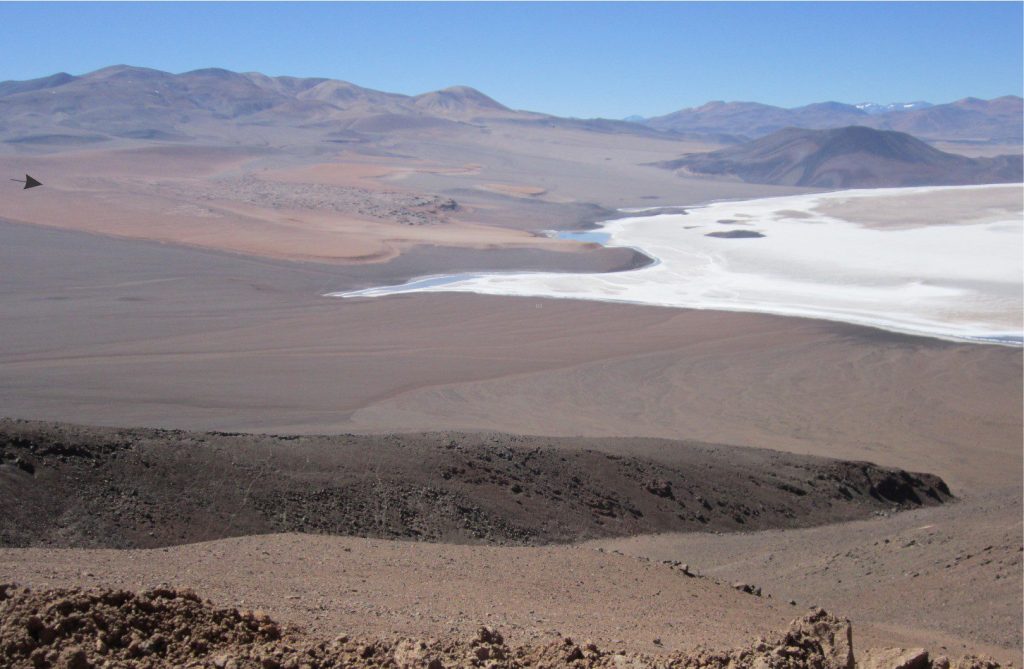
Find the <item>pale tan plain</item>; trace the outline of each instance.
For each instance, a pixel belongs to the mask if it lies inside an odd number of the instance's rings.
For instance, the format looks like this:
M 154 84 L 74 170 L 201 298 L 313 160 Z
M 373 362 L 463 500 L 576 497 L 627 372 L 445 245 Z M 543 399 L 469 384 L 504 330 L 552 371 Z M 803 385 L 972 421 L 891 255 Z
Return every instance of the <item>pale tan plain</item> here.
M 815 212 L 878 229 L 902 229 L 935 225 L 968 225 L 1008 221 L 1020 223 L 1024 209 L 1024 188 L 1018 184 L 998 187 L 976 188 L 965 187 L 922 192 L 897 196 L 855 197 L 839 201 L 829 200 L 816 207 Z
M 609 137 L 599 146 L 585 133 L 527 128 L 432 141 L 397 134 L 388 150 L 416 158 L 385 161 L 339 154 L 298 165 L 253 152 L 206 149 L 135 149 L 28 157 L 0 156 L 5 171 L 29 170 L 48 186 L 0 200 L 0 292 L 0 413 L 14 417 L 100 424 L 275 432 L 412 431 L 456 428 L 552 435 L 676 437 L 865 460 L 941 475 L 963 503 L 845 526 L 747 536 L 646 536 L 600 545 L 638 556 L 681 560 L 727 584 L 685 578 L 659 564 L 594 550 L 595 546 L 498 549 L 288 535 L 248 538 L 144 552 L 13 549 L 0 550 L 0 579 L 42 585 L 104 583 L 136 587 L 162 581 L 193 587 L 220 604 L 252 605 L 328 634 L 345 631 L 429 635 L 494 623 L 512 638 L 565 633 L 651 651 L 654 636 L 673 649 L 697 643 L 732 644 L 779 627 L 813 603 L 850 617 L 865 645 L 926 645 L 938 652 L 991 652 L 1005 661 L 1020 661 L 1021 349 L 958 344 L 804 319 L 553 300 L 434 295 L 348 300 L 322 298 L 327 292 L 405 280 L 413 276 L 528 262 L 535 268 L 617 268 L 624 258 L 536 234 L 595 216 L 587 202 L 608 208 L 684 204 L 797 192 L 791 189 L 680 178 L 642 163 L 673 158 L 689 147 L 653 139 Z M 449 222 L 418 228 L 341 213 L 335 215 L 188 199 L 211 181 L 249 173 L 280 184 L 307 183 L 452 195 L 461 205 Z M 727 586 L 732 579 L 757 582 L 773 599 L 740 595 Z M 893 217 L 849 208 L 834 214 L 890 225 Z M 1001 562 L 971 561 L 987 546 L 998 547 Z M 874 544 L 886 539 L 917 546 L 888 553 Z M 969 212 L 968 199 L 943 202 L 948 211 Z M 930 224 L 933 212 L 922 210 L 912 223 Z M 969 552 L 957 570 L 944 565 Z
M 393 150 L 415 152 L 417 157 L 376 158 L 341 151 L 322 162 L 297 164 L 267 149 L 184 146 L 130 147 L 36 156 L 0 155 L 0 170 L 14 174 L 30 172 L 46 182 L 46 195 L 0 199 L 0 219 L 127 238 L 151 240 L 269 257 L 332 262 L 384 262 L 418 244 L 473 248 L 540 248 L 572 253 L 579 245 L 553 240 L 535 232 L 559 224 L 574 223 L 569 213 L 558 213 L 557 205 L 599 201 L 606 207 L 632 206 L 641 203 L 680 205 L 702 199 L 791 193 L 802 189 L 723 183 L 685 185 L 665 170 L 643 164 L 671 158 L 680 152 L 706 149 L 707 145 L 630 137 L 596 142 L 592 133 L 525 128 L 486 135 L 467 130 L 440 140 L 427 132 L 395 134 Z M 203 197 L 212 182 L 245 174 L 276 184 L 285 192 L 297 182 L 383 191 L 437 192 L 464 191 L 457 199 L 465 206 L 448 216 L 447 225 L 409 226 L 348 211 L 300 210 Z M 537 200 L 537 213 L 528 208 L 514 213 L 516 199 Z
M 343 214 L 313 210 L 272 209 L 251 204 L 202 198 L 206 180 L 230 175 L 234 167 L 253 156 L 222 155 L 223 150 L 191 151 L 180 157 L 180 169 L 165 165 L 166 151 L 124 150 L 114 161 L 109 154 L 81 153 L 71 163 L 72 168 L 87 174 L 75 174 L 65 164 L 48 158 L 18 159 L 17 165 L 48 176 L 51 180 L 44 198 L 6 198 L 0 206 L 0 215 L 8 220 L 119 237 L 152 240 L 261 256 L 301 260 L 364 262 L 386 262 L 414 244 L 427 244 L 474 248 L 500 247 L 535 247 L 571 252 L 573 245 L 520 231 L 473 224 L 452 219 L 447 226 L 406 226 L 353 213 Z M 295 179 L 355 187 L 381 189 L 379 182 L 368 181 L 368 174 L 375 177 L 401 175 L 400 169 L 370 164 L 314 172 L 304 169 L 295 174 L 281 170 L 265 178 L 286 188 Z M 0 158 L 0 167 L 10 172 L 17 168 Z

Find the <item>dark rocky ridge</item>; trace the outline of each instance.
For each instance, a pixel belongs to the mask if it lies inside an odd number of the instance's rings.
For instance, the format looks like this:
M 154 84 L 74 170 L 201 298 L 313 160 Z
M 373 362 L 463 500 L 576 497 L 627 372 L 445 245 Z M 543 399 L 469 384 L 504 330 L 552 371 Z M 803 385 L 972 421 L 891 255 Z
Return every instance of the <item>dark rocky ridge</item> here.
M 469 543 L 532 544 L 667 531 L 733 531 L 806 526 L 866 517 L 875 513 L 947 502 L 953 496 L 940 478 L 867 464 L 801 456 L 763 450 L 663 440 L 542 438 L 500 434 L 445 433 L 359 436 L 274 436 L 86 427 L 3 419 L 0 430 L 0 546 L 152 547 L 271 532 L 304 532 Z M 658 455 L 647 458 L 616 455 L 616 450 L 645 449 Z

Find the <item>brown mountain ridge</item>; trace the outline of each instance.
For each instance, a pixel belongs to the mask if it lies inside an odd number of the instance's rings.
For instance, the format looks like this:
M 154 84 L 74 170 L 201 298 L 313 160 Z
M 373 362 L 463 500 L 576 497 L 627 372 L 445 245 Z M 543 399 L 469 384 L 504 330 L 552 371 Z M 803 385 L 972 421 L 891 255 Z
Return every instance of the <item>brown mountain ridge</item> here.
M 271 76 L 210 68 L 175 74 L 148 68 L 116 65 L 78 76 L 62 72 L 33 80 L 0 82 L 0 141 L 20 147 L 92 144 L 118 139 L 251 143 L 260 130 L 265 141 L 274 143 L 273 129 L 305 130 L 315 137 L 325 128 L 372 133 L 484 123 L 510 123 L 643 136 L 657 136 L 732 144 L 767 135 L 788 127 L 823 129 L 855 125 L 908 132 L 926 139 L 978 143 L 1021 143 L 1022 99 L 1011 95 L 991 100 L 970 98 L 931 107 L 871 114 L 856 106 L 835 102 L 822 102 L 791 109 L 751 102 L 715 102 L 634 123 L 605 119 L 579 119 L 511 109 L 469 86 L 454 86 L 417 95 L 406 95 L 373 90 L 345 81 L 312 77 Z
M 120 64 L 78 76 L 61 73 L 33 80 L 0 82 L 0 141 L 21 147 L 92 144 L 118 139 L 244 144 L 273 144 L 323 140 L 324 132 L 352 131 L 373 134 L 402 130 L 442 127 L 470 127 L 487 123 L 511 123 L 588 129 L 591 122 L 511 109 L 469 86 L 456 86 L 412 96 L 374 90 L 344 81 L 321 78 L 278 77 L 210 68 L 178 74 Z M 666 136 L 662 132 L 637 124 L 599 119 L 596 123 L 600 132 Z

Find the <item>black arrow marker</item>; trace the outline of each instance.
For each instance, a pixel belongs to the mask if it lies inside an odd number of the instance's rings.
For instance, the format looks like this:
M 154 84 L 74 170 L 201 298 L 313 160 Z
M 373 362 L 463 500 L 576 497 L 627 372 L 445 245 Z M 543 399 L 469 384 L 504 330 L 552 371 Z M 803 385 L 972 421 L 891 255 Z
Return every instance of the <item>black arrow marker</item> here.
M 10 180 L 25 184 L 23 189 L 28 189 L 43 185 L 41 182 L 26 174 L 24 180 L 12 179 Z

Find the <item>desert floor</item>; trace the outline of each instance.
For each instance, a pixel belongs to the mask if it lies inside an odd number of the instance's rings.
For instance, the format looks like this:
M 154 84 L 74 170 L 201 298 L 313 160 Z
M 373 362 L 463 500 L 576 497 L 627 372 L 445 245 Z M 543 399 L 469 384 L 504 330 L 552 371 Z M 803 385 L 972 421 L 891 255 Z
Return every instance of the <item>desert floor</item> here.
M 0 579 L 32 584 L 148 584 L 168 581 L 195 588 L 219 603 L 253 605 L 327 633 L 349 629 L 433 634 L 487 622 L 515 635 L 573 634 L 650 649 L 655 636 L 671 647 L 742 642 L 815 604 L 851 618 L 862 643 L 988 652 L 1007 663 L 1021 658 L 1022 357 L 1018 348 L 961 344 L 797 318 L 558 300 L 436 294 L 353 300 L 324 299 L 327 292 L 403 281 L 417 275 L 475 269 L 610 270 L 634 266 L 636 256 L 542 238 L 535 233 L 567 218 L 581 226 L 616 206 L 661 205 L 787 192 L 742 184 L 684 183 L 636 164 L 675 151 L 655 145 L 621 149 L 622 169 L 577 169 L 565 183 L 529 177 L 558 172 L 564 154 L 593 162 L 592 147 L 548 147 L 540 136 L 513 174 L 476 166 L 483 141 L 415 170 L 316 167 L 320 185 L 452 195 L 460 210 L 385 198 L 405 214 L 438 218 L 425 226 L 380 222 L 375 213 L 343 212 L 353 191 L 312 190 L 342 213 L 323 220 L 308 201 L 274 204 L 288 189 L 243 191 L 268 203 L 234 202 L 211 181 L 246 178 L 238 166 L 263 157 L 228 153 L 196 162 L 172 152 L 152 178 L 135 162 L 105 153 L 72 160 L 37 155 L 28 172 L 51 165 L 59 177 L 47 202 L 5 197 L 0 214 L 0 411 L 4 416 L 91 424 L 288 433 L 389 432 L 457 429 L 543 435 L 684 438 L 875 462 L 943 476 L 960 503 L 848 524 L 756 534 L 659 535 L 547 548 L 474 547 L 302 535 L 269 535 L 144 551 L 1 549 Z M 286 166 L 266 158 L 273 183 L 308 182 L 309 164 Z M 680 560 L 723 582 L 678 577 L 661 559 Z M 728 587 L 733 579 L 757 583 L 773 598 L 745 596 Z M 191 201 L 185 194 L 202 185 L 211 198 Z M 417 160 L 432 158 L 423 142 Z M 149 217 L 159 199 L 165 213 Z

